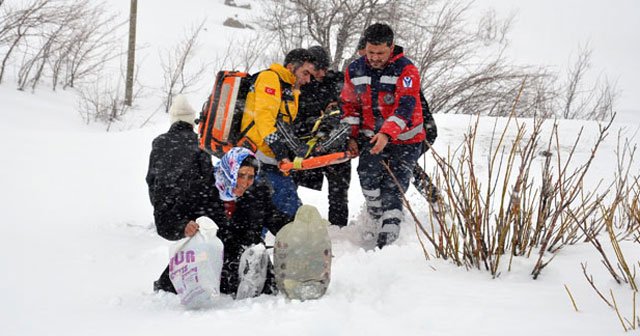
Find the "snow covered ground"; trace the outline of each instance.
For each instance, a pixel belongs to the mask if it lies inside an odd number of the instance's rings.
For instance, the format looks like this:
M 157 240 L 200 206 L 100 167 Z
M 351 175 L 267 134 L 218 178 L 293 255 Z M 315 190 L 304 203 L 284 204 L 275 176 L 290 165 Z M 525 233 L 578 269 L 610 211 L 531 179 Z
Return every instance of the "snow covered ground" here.
M 237 302 L 225 298 L 215 309 L 194 312 L 184 311 L 175 296 L 153 293 L 151 285 L 167 263 L 168 244 L 155 233 L 144 179 L 151 139 L 167 129 L 167 124 L 117 133 L 103 133 L 74 125 L 77 118 L 69 101 L 50 94 L 31 95 L 0 86 L 0 99 L 6 107 L 0 130 L 0 145 L 3 155 L 0 159 L 1 217 L 3 232 L 1 236 L 3 275 L 0 281 L 4 299 L 0 305 L 0 335 L 172 335 L 179 332 L 245 335 L 263 334 L 358 335 L 512 335 L 621 335 L 621 328 L 614 313 L 593 293 L 582 276 L 579 262 L 588 262 L 596 280 L 602 288 L 615 290 L 621 306 L 630 315 L 630 296 L 627 287 L 616 285 L 605 273 L 593 248 L 586 244 L 565 248 L 535 282 L 529 275 L 534 259 L 516 259 L 513 270 L 494 280 L 486 273 L 475 270 L 468 271 L 441 260 L 425 261 L 411 222 L 404 223 L 399 243 L 379 251 L 366 251 L 353 242 L 353 226 L 341 231 L 332 230 L 334 251 L 332 283 L 326 296 L 317 301 L 293 302 L 281 297 L 266 296 Z M 441 131 L 436 150 L 459 144 L 471 119 L 467 116 L 436 116 Z M 614 168 L 613 136 L 601 151 L 591 181 L 605 177 Z M 350 217 L 356 222 L 363 201 L 357 181 L 351 185 Z M 316 204 L 326 215 L 326 192 L 302 190 L 304 203 Z M 413 205 L 423 215 L 427 215 L 426 204 L 413 188 L 408 191 Z M 623 247 L 631 262 L 640 260 L 640 249 L 627 243 Z M 575 314 L 564 288 L 564 283 L 570 287 L 581 311 Z M 480 134 L 489 134 L 494 123 L 488 119 L 481 122 Z M 632 135 L 640 126 L 640 121 L 635 124 L 616 125 Z M 587 140 L 594 135 L 593 123 L 584 123 L 587 127 Z M 588 155 L 589 140 L 579 148 L 579 154 Z M 575 134 L 577 125 L 570 125 L 568 133 Z
M 148 127 L 105 134 L 101 126 L 84 126 L 77 113 L 74 95 L 41 90 L 36 94 L 18 92 L 10 85 L 1 85 L 0 154 L 0 248 L 3 271 L 0 280 L 0 335 L 275 335 L 624 335 L 616 314 L 597 297 L 583 277 L 580 262 L 587 262 L 598 286 L 604 290 L 613 289 L 624 316 L 633 314 L 629 287 L 617 285 L 605 271 L 594 248 L 585 243 L 564 248 L 535 281 L 529 275 L 535 259 L 515 258 L 512 270 L 493 280 L 487 272 L 456 267 L 447 261 L 424 258 L 411 221 L 404 222 L 398 243 L 382 250 L 366 251 L 353 240 L 363 200 L 354 167 L 350 196 L 350 212 L 354 225 L 342 230 L 331 229 L 334 252 L 332 282 L 326 295 L 321 300 L 302 302 L 288 300 L 282 296 L 265 296 L 237 302 L 224 297 L 215 309 L 185 312 L 174 295 L 152 292 L 152 284 L 167 263 L 169 244 L 156 234 L 144 179 L 152 139 L 169 128 L 162 114 Z M 619 129 L 636 144 L 640 143 L 640 116 L 626 113 L 624 122 L 618 122 L 600 151 L 587 182 L 594 185 L 601 179 L 610 180 L 615 168 L 615 136 Z M 442 152 L 461 143 L 473 117 L 458 115 L 436 115 L 440 135 L 434 149 Z M 567 151 L 581 125 L 586 131 L 577 152 L 581 158 L 588 157 L 598 128 L 594 122 L 561 122 L 563 151 Z M 326 190 L 319 192 L 301 189 L 303 202 L 316 205 L 324 216 L 327 211 Z M 478 151 L 487 153 L 494 119 L 481 118 Z M 427 205 L 412 186 L 407 195 L 421 216 L 428 215 Z M 629 261 L 635 265 L 640 258 L 638 243 L 621 245 Z M 569 286 L 581 312 L 575 312 L 563 285 Z M 206 2 L 196 1 L 188 6 L 194 12 Z M 158 14 L 152 21 L 159 25 L 168 17 Z M 192 95 L 195 107 L 206 93 Z M 427 159 L 427 172 L 433 168 L 433 160 Z M 144 109 L 139 113 L 149 115 L 153 108 Z M 637 177 L 640 164 L 631 167 Z M 157 13 L 171 13 L 166 7 Z

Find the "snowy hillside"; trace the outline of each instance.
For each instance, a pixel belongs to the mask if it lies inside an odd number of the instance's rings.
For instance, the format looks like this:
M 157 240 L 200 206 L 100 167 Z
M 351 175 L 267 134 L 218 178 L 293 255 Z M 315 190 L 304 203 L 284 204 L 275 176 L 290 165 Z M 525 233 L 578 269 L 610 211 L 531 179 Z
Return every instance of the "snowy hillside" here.
M 514 258 L 511 272 L 504 270 L 496 280 L 485 271 L 468 270 L 441 259 L 425 259 L 411 219 L 403 224 L 398 242 L 382 250 L 365 250 L 356 239 L 363 199 L 353 164 L 349 206 L 351 223 L 345 230 L 330 229 L 333 247 L 332 281 L 326 295 L 321 300 L 302 302 L 288 300 L 283 296 L 264 296 L 239 302 L 224 297 L 214 309 L 186 312 L 174 295 L 152 292 L 152 283 L 167 264 L 169 243 L 156 234 L 145 179 L 152 139 L 169 128 L 165 114 L 156 114 L 151 124 L 141 129 L 135 126 L 155 111 L 159 98 L 153 95 L 145 98 L 131 118 L 118 126 L 125 130 L 106 133 L 100 125 L 84 125 L 76 110 L 77 100 L 71 93 L 53 93 L 43 89 L 34 94 L 16 91 L 11 85 L 0 85 L 0 153 L 0 221 L 3 232 L 0 239 L 0 262 L 4 270 L 0 279 L 0 335 L 368 335 L 532 335 L 625 335 L 617 316 L 595 293 L 584 278 L 580 263 L 587 262 L 599 288 L 615 293 L 622 315 L 633 316 L 629 286 L 617 285 L 601 264 L 599 254 L 587 242 L 564 248 L 535 281 L 530 276 L 535 258 Z M 140 39 L 149 46 L 140 55 L 148 58 L 140 78 L 148 86 L 157 81 L 157 49 L 169 46 L 186 24 L 199 21 L 198 15 L 209 17 L 208 48 L 222 48 L 233 32 L 219 24 L 225 17 L 243 13 L 241 9 L 230 9 L 218 1 L 182 1 L 182 8 L 170 1 L 140 2 Z M 616 162 L 616 137 L 619 131 L 635 145 L 640 144 L 640 115 L 630 113 L 614 124 L 586 181 L 590 185 L 613 178 Z M 475 118 L 462 115 L 435 115 L 440 133 L 434 149 L 441 154 L 458 147 Z M 598 131 L 596 122 L 569 121 L 560 123 L 562 139 L 559 150 L 566 156 L 581 126 L 586 127 L 577 151 L 578 163 L 588 157 Z M 480 118 L 477 157 L 485 163 L 495 122 L 502 126 L 506 119 Z M 327 212 L 327 193 L 301 189 L 302 202 L 317 206 L 324 217 Z M 430 214 L 424 200 L 412 186 L 407 195 L 422 219 Z M 637 266 L 640 256 L 638 243 L 625 242 L 621 246 L 629 262 Z M 198 106 L 209 90 L 209 82 L 202 89 L 189 95 L 192 105 Z M 575 312 L 564 286 L 569 286 L 580 312 Z M 112 2 L 126 12 L 128 1 L 120 0 Z M 638 160 L 631 168 L 631 176 L 640 175 Z M 434 160 L 427 156 L 427 172 L 434 170 Z
M 155 233 L 144 179 L 151 139 L 166 129 L 167 125 L 116 133 L 95 132 L 69 126 L 74 119 L 71 102 L 44 94 L 34 103 L 33 96 L 0 87 L 0 98 L 21 113 L 10 114 L 0 127 L 2 153 L 0 183 L 2 187 L 2 263 L 6 271 L 0 283 L 4 292 L 0 327 L 3 335 L 171 335 L 179 332 L 218 333 L 241 335 L 267 334 L 356 335 L 469 335 L 607 335 L 622 334 L 616 316 L 591 290 L 581 274 L 580 262 L 588 262 L 599 284 L 618 293 L 619 304 L 631 315 L 628 290 L 614 283 L 599 265 L 599 257 L 589 244 L 565 248 L 536 281 L 529 276 L 534 259 L 516 259 L 512 272 L 505 272 L 495 281 L 486 273 L 475 270 L 468 271 L 441 260 L 425 261 L 411 222 L 404 223 L 398 244 L 379 251 L 366 251 L 352 241 L 363 199 L 356 182 L 350 188 L 350 212 L 355 225 L 341 231 L 331 230 L 334 251 L 332 283 L 325 298 L 310 302 L 291 302 L 282 297 L 265 296 L 244 301 L 223 300 L 217 308 L 207 311 L 185 312 L 174 295 L 153 294 L 151 285 L 167 262 L 168 244 Z M 441 133 L 436 149 L 459 145 L 471 119 L 466 116 L 438 116 Z M 599 157 L 591 181 L 611 173 L 614 160 L 612 137 Z M 316 204 L 326 216 L 326 192 L 301 192 L 305 203 Z M 413 206 L 426 216 L 426 204 L 412 187 L 409 192 Z M 623 246 L 630 261 L 640 259 L 640 250 L 629 244 Z M 564 290 L 564 283 L 570 287 L 581 312 L 575 313 Z M 615 126 L 628 134 L 638 130 L 640 123 Z M 488 135 L 494 122 L 483 119 L 480 133 Z M 579 154 L 588 155 L 589 146 L 587 142 L 579 148 Z M 587 122 L 588 135 L 593 133 L 594 125 Z M 567 133 L 576 134 L 574 124 Z M 29 123 L 37 115 L 39 123 Z

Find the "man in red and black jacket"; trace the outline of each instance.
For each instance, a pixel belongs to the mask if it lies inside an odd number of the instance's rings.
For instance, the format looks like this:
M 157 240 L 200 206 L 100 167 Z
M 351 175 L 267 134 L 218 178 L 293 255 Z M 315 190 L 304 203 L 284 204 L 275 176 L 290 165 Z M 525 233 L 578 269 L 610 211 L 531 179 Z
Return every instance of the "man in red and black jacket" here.
M 417 69 L 408 58 L 404 57 L 402 48 L 394 45 L 392 29 L 388 25 L 377 23 L 368 27 L 364 33 L 366 55 L 350 63 L 345 74 L 345 81 L 341 96 L 344 121 L 351 125 L 349 148 L 353 156 L 360 155 L 358 171 L 362 191 L 365 197 L 368 212 L 372 225 L 366 225 L 362 235 L 365 240 L 377 239 L 377 246 L 382 247 L 391 243 L 397 239 L 399 234 L 399 226 L 403 219 L 402 195 L 408 187 L 416 161 L 421 156 L 426 134 L 423 122 L 422 105 L 420 99 L 420 77 Z M 383 162 L 387 163 L 403 189 L 399 190 L 394 181 L 383 166 Z

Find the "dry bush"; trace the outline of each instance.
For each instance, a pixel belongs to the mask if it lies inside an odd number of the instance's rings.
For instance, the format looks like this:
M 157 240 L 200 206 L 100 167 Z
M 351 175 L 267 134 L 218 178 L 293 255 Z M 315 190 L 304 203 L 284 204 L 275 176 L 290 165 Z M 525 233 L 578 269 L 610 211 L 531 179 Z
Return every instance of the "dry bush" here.
M 120 120 L 133 108 L 125 104 L 124 90 L 125 74 L 125 70 L 121 69 L 119 75 L 113 76 L 101 76 L 91 83 L 80 86 L 77 90 L 79 96 L 78 103 L 78 111 L 87 125 L 93 122 L 99 122 L 106 125 L 106 131 L 109 131 L 114 123 Z M 136 89 L 133 94 L 135 99 L 141 96 L 143 92 L 141 85 L 135 85 Z M 139 66 L 136 66 L 137 71 L 134 74 L 134 82 L 138 83 Z
M 113 83 L 110 81 L 100 80 L 90 85 L 83 87 L 78 90 L 79 94 L 79 111 L 84 121 L 88 124 L 92 122 L 99 122 L 107 124 L 107 132 L 113 123 L 120 120 L 126 113 L 128 108 L 124 103 L 124 92 L 121 82 Z
M 582 263 L 583 274 L 591 287 L 601 300 L 615 313 L 625 332 L 632 330 L 636 330 L 640 329 L 640 313 L 637 308 L 637 296 L 638 290 L 631 289 L 629 294 L 630 298 L 629 299 L 631 307 L 630 309 L 631 313 L 629 317 L 625 317 L 618 302 L 615 297 L 613 289 L 609 289 L 609 293 L 605 294 L 596 284 L 592 275 L 588 274 L 586 264 Z M 638 266 L 640 266 L 640 262 L 638 262 Z
M 439 211 L 432 211 L 433 216 L 426 221 L 415 218 L 421 232 L 432 244 L 437 257 L 453 260 L 458 265 L 486 269 L 494 276 L 498 276 L 504 264 L 510 269 L 512 258 L 518 256 L 529 257 L 533 254 L 537 260 L 531 274 L 536 278 L 557 252 L 565 246 L 589 240 L 595 245 L 598 234 L 607 231 L 613 221 L 601 211 L 606 199 L 611 198 L 614 205 L 609 213 L 614 214 L 617 204 L 615 195 L 622 195 L 628 185 L 626 178 L 610 185 L 598 186 L 593 190 L 585 189 L 585 178 L 602 143 L 607 136 L 613 119 L 601 125 L 589 158 L 583 163 L 576 162 L 575 153 L 581 138 L 581 130 L 565 158 L 561 152 L 557 124 L 552 125 L 547 145 L 543 145 L 542 133 L 545 122 L 541 119 L 534 119 L 529 126 L 512 116 L 500 131 L 494 125 L 485 171 L 478 170 L 479 159 L 475 157 L 479 119 L 469 130 L 462 145 L 454 151 L 443 154 L 431 150 L 437 165 L 436 184 L 441 187 Z M 533 167 L 539 161 L 541 176 L 536 176 Z M 634 161 L 631 155 L 626 162 Z M 516 129 L 512 135 L 507 131 Z

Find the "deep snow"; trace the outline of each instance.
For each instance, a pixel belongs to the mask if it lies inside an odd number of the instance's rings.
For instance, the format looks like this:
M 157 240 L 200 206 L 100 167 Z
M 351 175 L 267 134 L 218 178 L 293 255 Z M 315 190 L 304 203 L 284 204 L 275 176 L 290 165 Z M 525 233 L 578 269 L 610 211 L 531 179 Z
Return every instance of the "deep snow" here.
M 588 262 L 589 270 L 602 290 L 613 289 L 624 316 L 631 316 L 631 296 L 628 287 L 617 285 L 605 271 L 595 250 L 587 243 L 564 248 L 535 281 L 529 275 L 535 259 L 517 258 L 511 272 L 503 271 L 500 277 L 493 280 L 487 272 L 457 268 L 447 261 L 424 258 L 411 219 L 403 224 L 399 242 L 382 250 L 364 250 L 354 239 L 363 201 L 354 167 L 350 196 L 350 216 L 353 224 L 342 230 L 330 229 L 334 252 L 332 281 L 327 294 L 319 300 L 304 302 L 290 301 L 281 296 L 264 296 L 239 302 L 224 297 L 215 309 L 185 312 L 174 295 L 152 292 L 152 284 L 167 263 L 169 243 L 156 235 L 144 178 L 152 139 L 169 128 L 162 112 L 145 128 L 136 128 L 131 120 L 118 125 L 126 131 L 105 133 L 101 125 L 84 126 L 76 111 L 76 102 L 72 93 L 51 93 L 45 89 L 33 94 L 16 91 L 10 84 L 0 86 L 2 108 L 0 130 L 0 220 L 3 230 L 0 240 L 2 266 L 0 316 L 0 335 L 174 335 L 178 334 L 273 335 L 623 335 L 622 329 L 615 314 L 596 296 L 582 276 L 580 262 Z M 161 38 L 149 27 L 182 29 L 183 22 L 194 18 L 183 11 L 228 10 L 220 4 L 207 5 L 207 1 L 194 1 L 180 11 L 168 7 L 156 8 L 155 16 L 142 19 L 141 37 L 147 36 L 150 50 L 158 47 L 154 41 L 169 40 L 168 36 Z M 593 186 L 601 179 L 610 180 L 615 166 L 616 130 L 621 129 L 637 145 L 639 141 L 640 117 L 629 114 L 624 121 L 615 124 L 587 180 Z M 473 117 L 460 115 L 436 115 L 440 133 L 435 149 L 441 152 L 459 146 Z M 586 131 L 578 150 L 578 163 L 588 156 L 595 137 L 595 122 L 568 121 L 560 123 L 563 137 L 560 152 L 566 153 L 581 125 Z M 495 118 L 481 118 L 477 155 L 485 161 Z M 326 193 L 300 189 L 304 203 L 315 204 L 326 217 L 327 208 Z M 407 195 L 422 218 L 430 213 L 421 197 L 412 186 Z M 640 260 L 637 244 L 624 243 L 623 248 L 630 263 Z M 145 118 L 157 105 L 157 101 L 139 107 L 137 114 Z M 575 313 L 563 285 L 570 287 L 581 312 Z M 194 106 L 205 96 L 208 85 L 198 94 L 189 95 Z M 433 169 L 433 159 L 427 158 L 427 172 Z M 154 82 L 151 66 L 145 79 Z M 637 176 L 640 164 L 632 166 Z M 150 3 L 140 3 L 151 11 Z

